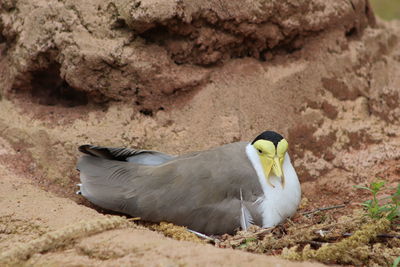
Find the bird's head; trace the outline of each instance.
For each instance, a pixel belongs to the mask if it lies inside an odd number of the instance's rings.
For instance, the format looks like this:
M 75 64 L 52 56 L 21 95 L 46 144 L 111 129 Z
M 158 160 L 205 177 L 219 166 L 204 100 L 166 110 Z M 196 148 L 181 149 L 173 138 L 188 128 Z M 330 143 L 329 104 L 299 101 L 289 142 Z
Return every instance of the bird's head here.
M 274 187 L 270 181 L 270 177 L 272 174 L 280 178 L 283 186 L 285 182 L 283 170 L 283 164 L 288 147 L 288 142 L 279 134 L 273 131 L 265 131 L 254 139 L 255 140 L 251 143 L 257 151 L 266 179 L 269 184 Z

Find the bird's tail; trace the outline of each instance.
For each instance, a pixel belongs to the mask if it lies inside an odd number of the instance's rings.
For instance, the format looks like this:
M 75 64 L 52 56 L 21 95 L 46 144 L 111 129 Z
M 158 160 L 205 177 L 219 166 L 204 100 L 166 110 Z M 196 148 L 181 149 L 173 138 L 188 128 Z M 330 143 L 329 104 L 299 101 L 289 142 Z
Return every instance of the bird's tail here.
M 81 183 L 80 190 L 80 194 L 86 198 L 91 202 L 105 209 L 121 212 L 127 212 L 127 200 L 131 198 L 133 187 L 131 184 L 131 171 L 127 162 L 117 161 L 87 155 L 83 155 L 79 160 L 77 164 L 77 168 L 80 172 L 80 177 Z

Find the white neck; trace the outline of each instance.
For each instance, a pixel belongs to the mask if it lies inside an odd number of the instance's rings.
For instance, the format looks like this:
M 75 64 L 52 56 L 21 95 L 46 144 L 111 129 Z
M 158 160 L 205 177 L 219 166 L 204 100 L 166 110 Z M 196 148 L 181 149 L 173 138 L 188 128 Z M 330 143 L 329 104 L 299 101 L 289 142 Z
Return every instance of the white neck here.
M 288 217 L 294 214 L 300 201 L 301 191 L 297 175 L 291 163 L 288 153 L 285 154 L 285 158 L 283 164 L 283 171 L 285 178 L 285 187 L 282 187 L 281 178 L 273 175 L 269 178 L 273 186 L 268 183 L 265 176 L 257 150 L 249 143 L 246 147 L 246 153 L 255 170 L 264 195 L 260 201 L 257 201 L 259 210 L 263 219 L 263 227 L 269 227 L 277 225 Z

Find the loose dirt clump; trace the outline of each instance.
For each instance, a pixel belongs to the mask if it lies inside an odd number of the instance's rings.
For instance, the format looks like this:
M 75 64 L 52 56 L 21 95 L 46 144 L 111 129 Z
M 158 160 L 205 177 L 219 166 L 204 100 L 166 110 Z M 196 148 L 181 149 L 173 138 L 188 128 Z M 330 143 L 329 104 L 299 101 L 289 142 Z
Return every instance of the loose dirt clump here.
M 400 109 L 399 105 L 400 101 L 400 94 L 398 90 L 394 88 L 383 88 L 381 92 L 378 92 L 376 97 L 371 101 L 370 107 L 371 113 L 378 116 L 383 120 L 388 121 L 394 123 L 398 122 L 400 117 Z
M 326 101 L 324 101 L 321 107 L 326 116 L 330 119 L 333 120 L 337 118 L 338 112 L 337 108 L 333 105 Z
M 360 94 L 356 91 L 350 90 L 346 84 L 342 81 L 338 80 L 334 78 L 322 78 L 322 83 L 325 89 L 331 92 L 334 97 L 340 100 L 355 100 L 359 95 Z

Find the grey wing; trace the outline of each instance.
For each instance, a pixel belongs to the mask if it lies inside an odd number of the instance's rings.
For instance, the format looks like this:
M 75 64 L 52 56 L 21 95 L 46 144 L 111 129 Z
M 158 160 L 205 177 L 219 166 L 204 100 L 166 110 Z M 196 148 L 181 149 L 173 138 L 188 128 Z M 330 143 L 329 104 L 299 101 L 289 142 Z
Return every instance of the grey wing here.
M 122 161 L 133 162 L 138 164 L 147 165 L 159 165 L 167 162 L 174 158 L 174 156 L 156 151 L 148 150 L 139 150 L 127 148 L 115 148 L 98 146 L 88 145 L 83 145 L 79 147 L 79 151 L 86 154 L 96 157 L 113 160 Z
M 240 152 L 244 150 L 245 145 L 238 145 L 182 156 L 160 166 L 153 168 L 149 179 L 135 179 L 135 188 L 141 188 L 130 206 L 132 209 L 128 212 L 151 221 L 168 221 L 180 225 L 184 225 L 193 230 L 208 234 L 233 233 L 235 229 L 241 227 L 241 215 L 243 209 L 245 225 L 249 225 L 253 220 L 253 224 L 262 225 L 262 219 L 257 200 L 263 193 L 255 172 L 245 154 Z M 243 188 L 243 202 L 240 197 L 240 188 Z M 227 162 L 229 162 L 229 168 L 223 167 Z
M 93 203 L 103 208 L 120 212 L 126 212 L 128 203 L 127 201 L 131 196 L 135 194 L 132 181 L 135 176 L 135 164 L 119 161 L 84 155 L 79 160 L 77 164 L 77 168 L 80 172 L 81 187 L 80 191 L 83 196 Z
M 84 155 L 79 161 L 77 168 L 81 171 L 82 195 L 95 204 L 104 208 L 129 214 L 150 221 L 167 221 L 186 226 L 193 230 L 207 234 L 230 233 L 241 226 L 241 210 L 245 207 L 250 214 L 255 224 L 261 225 L 261 217 L 257 208 L 253 203 L 260 193 L 261 189 L 257 179 L 247 179 L 255 171 L 249 166 L 239 164 L 246 160 L 237 156 L 237 151 L 228 151 L 224 154 L 207 152 L 193 154 L 189 156 L 177 157 L 159 166 L 146 166 L 126 161 L 134 152 L 124 152 L 123 161 L 105 159 L 113 152 L 95 149 L 95 153 L 85 147 L 85 153 L 93 156 Z M 220 163 L 237 158 L 231 162 L 228 175 Z M 241 201 L 239 191 L 243 186 L 243 202 Z M 92 155 L 100 152 L 100 156 Z M 246 183 L 242 184 L 245 178 Z
M 174 158 L 174 156 L 155 151 L 141 151 L 141 152 L 135 155 L 131 156 L 126 159 L 129 162 L 137 163 L 138 164 L 156 166 L 167 162 Z
M 178 219 L 177 224 L 186 225 L 190 229 L 209 235 L 222 234 L 226 233 L 233 234 L 235 230 L 242 229 L 244 230 L 241 218 L 242 214 L 242 206 L 252 219 L 251 224 L 262 225 L 261 216 L 253 203 L 247 202 L 243 202 L 243 204 L 239 198 L 234 198 L 232 199 L 227 199 L 215 204 L 203 206 L 192 210 L 192 211 Z

